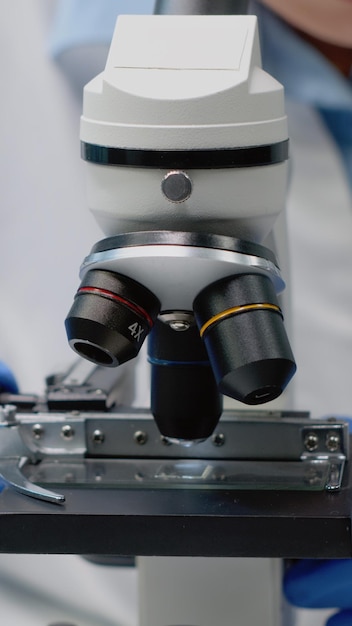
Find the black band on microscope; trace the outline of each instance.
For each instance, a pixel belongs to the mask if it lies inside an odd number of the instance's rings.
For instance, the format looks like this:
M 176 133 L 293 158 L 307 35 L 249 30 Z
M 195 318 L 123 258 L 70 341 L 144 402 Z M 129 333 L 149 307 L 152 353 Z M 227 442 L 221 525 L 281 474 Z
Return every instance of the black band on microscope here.
M 104 146 L 81 142 L 81 156 L 85 161 L 97 164 L 113 166 L 144 167 L 150 167 L 162 169 L 208 169 L 254 167 L 278 164 L 288 159 L 288 139 L 273 144 L 234 148 L 181 150 L 155 150 L 120 148 Z

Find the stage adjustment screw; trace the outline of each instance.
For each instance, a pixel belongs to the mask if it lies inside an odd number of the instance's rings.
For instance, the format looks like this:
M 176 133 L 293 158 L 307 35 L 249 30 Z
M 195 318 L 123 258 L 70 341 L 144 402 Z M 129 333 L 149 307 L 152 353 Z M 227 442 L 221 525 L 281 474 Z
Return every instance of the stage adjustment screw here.
M 37 423 L 33 425 L 32 428 L 33 437 L 38 440 L 42 437 L 44 433 L 44 429 L 42 425 L 38 423 Z
M 134 433 L 134 441 L 139 445 L 144 445 L 147 441 L 148 440 L 148 436 L 146 432 L 139 430 Z
M 71 425 L 67 424 L 62 427 L 61 432 L 62 437 L 67 440 L 71 440 L 73 437 L 75 433 L 73 428 Z
M 318 448 L 319 440 L 318 436 L 314 433 L 308 433 L 305 438 L 304 441 L 304 446 L 307 451 L 312 452 L 314 451 Z
M 224 445 L 225 441 L 225 435 L 222 433 L 217 433 L 212 436 L 212 442 L 214 446 L 219 447 Z
M 335 452 L 339 449 L 340 445 L 340 438 L 338 434 L 334 433 L 329 433 L 327 436 L 326 441 L 326 445 L 327 449 L 331 452 Z
M 99 429 L 96 429 L 92 434 L 92 440 L 94 444 L 101 444 L 104 442 L 105 438 L 104 432 Z

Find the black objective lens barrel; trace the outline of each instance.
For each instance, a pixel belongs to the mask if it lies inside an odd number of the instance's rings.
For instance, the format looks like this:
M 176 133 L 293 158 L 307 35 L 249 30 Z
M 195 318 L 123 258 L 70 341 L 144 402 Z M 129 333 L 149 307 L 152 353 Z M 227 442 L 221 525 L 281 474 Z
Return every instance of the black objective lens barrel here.
M 188 330 L 176 331 L 158 319 L 148 340 L 148 354 L 151 365 L 151 410 L 160 431 L 165 436 L 172 439 L 192 441 L 205 439 L 211 435 L 222 413 L 222 398 L 218 391 L 217 384 L 203 344 L 200 338 L 197 326 L 193 324 Z
M 71 347 L 81 356 L 99 365 L 113 367 L 123 363 L 137 356 L 145 338 L 149 333 L 153 326 L 160 309 L 159 300 L 146 288 L 130 278 L 106 270 L 89 270 L 85 276 L 78 290 L 73 304 L 65 321 L 66 332 Z
M 220 392 L 249 405 L 261 404 L 274 399 L 281 394 L 296 370 L 296 366 L 286 333 L 281 312 L 272 282 L 267 276 L 259 274 L 245 274 L 224 279 L 208 286 L 194 300 L 194 311 L 198 326 L 209 356 Z

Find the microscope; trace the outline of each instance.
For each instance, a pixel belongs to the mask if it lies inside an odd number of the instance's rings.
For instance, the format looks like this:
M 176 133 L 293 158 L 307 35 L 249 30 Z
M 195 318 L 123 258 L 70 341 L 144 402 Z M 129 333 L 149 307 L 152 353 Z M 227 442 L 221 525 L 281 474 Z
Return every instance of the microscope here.
M 73 552 L 87 554 L 139 556 L 142 626 L 233 624 L 275 626 L 290 624 L 288 614 L 282 618 L 280 557 L 345 556 L 351 549 L 344 502 L 335 503 L 338 515 L 327 520 L 331 494 L 342 491 L 345 464 L 348 457 L 348 427 L 339 420 L 310 420 L 309 415 L 290 411 L 277 404 L 297 368 L 284 325 L 283 292 L 285 285 L 274 249 L 267 244 L 283 214 L 287 190 L 288 135 L 282 86 L 262 69 L 256 17 L 236 14 L 243 2 L 157 2 L 159 16 L 119 16 L 105 70 L 85 87 L 81 131 L 81 154 L 86 164 L 88 205 L 106 237 L 95 245 L 81 265 L 79 286 L 65 323 L 69 343 L 81 359 L 65 377 L 50 379 L 46 398 L 2 398 L 0 473 L 11 488 L 2 494 L 4 510 L 13 509 L 11 533 L 6 533 L 6 551 L 28 550 L 43 551 Z M 150 409 L 127 407 L 122 399 L 133 362 L 145 358 L 144 341 L 147 347 L 150 373 Z M 28 525 L 28 546 L 20 519 L 25 512 Z M 47 533 L 36 535 L 36 527 L 45 517 Z M 146 367 L 135 381 L 145 386 Z M 187 13 L 214 12 L 218 15 L 191 15 Z M 223 396 L 232 399 L 224 410 Z M 0 528 L 7 521 L 0 511 Z M 336 528 L 342 537 L 336 545 Z
M 95 245 L 81 267 L 81 284 L 65 323 L 69 342 L 75 352 L 98 365 L 114 367 L 136 357 L 147 335 L 151 377 L 151 410 L 162 435 L 173 440 L 189 442 L 207 439 L 213 433 L 222 412 L 222 393 L 248 405 L 263 404 L 279 396 L 296 370 L 277 296 L 285 286 L 274 253 L 262 244 L 284 206 L 287 183 L 288 138 L 282 87 L 260 68 L 260 51 L 254 16 L 164 16 L 125 17 L 119 19 L 104 73 L 85 87 L 81 127 L 82 157 L 87 162 L 88 205 L 107 237 Z

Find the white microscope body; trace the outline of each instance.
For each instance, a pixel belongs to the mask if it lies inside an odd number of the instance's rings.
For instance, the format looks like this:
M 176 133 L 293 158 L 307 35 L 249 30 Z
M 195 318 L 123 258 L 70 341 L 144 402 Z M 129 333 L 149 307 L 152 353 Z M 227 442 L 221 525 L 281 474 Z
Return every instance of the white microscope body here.
M 256 17 L 246 16 L 123 16 L 118 20 L 105 71 L 86 86 L 81 128 L 82 156 L 87 162 L 89 206 L 108 238 L 96 245 L 81 267 L 82 282 L 65 324 L 72 349 L 99 365 L 115 366 L 136 356 L 144 340 L 151 330 L 150 359 L 160 369 L 161 363 L 172 362 L 179 343 L 166 354 L 162 344 L 174 342 L 159 327 L 165 323 L 174 330 L 194 329 L 186 335 L 184 351 L 177 362 L 211 363 L 207 380 L 200 375 L 197 396 L 215 382 L 217 391 L 252 406 L 278 398 L 296 369 L 283 324 L 281 311 L 276 295 L 285 287 L 273 253 L 259 244 L 270 232 L 285 203 L 288 149 L 287 129 L 282 87 L 261 69 Z M 210 436 L 221 413 L 220 402 L 214 405 L 206 427 L 188 429 L 185 423 L 177 429 L 170 425 L 180 418 L 165 414 L 167 401 L 152 400 L 152 411 L 162 433 L 174 439 L 200 440 Z M 186 353 L 191 334 L 199 345 L 193 356 Z M 186 410 L 184 404 L 175 411 L 178 415 Z
M 276 331 L 276 321 L 282 323 L 282 313 L 274 297 L 285 287 L 274 256 L 260 244 L 272 230 L 276 218 L 284 210 L 287 181 L 287 127 L 282 86 L 262 70 L 256 20 L 255 16 L 122 16 L 118 20 L 105 71 L 85 87 L 81 128 L 82 156 L 87 161 L 88 205 L 108 239 L 98 243 L 81 267 L 82 283 L 66 322 L 70 345 L 81 355 L 97 363 L 112 367 L 137 355 L 142 341 L 156 323 L 169 325 L 172 331 L 188 330 L 192 324 L 205 343 L 219 391 L 253 405 L 278 397 L 295 371 L 294 362 L 281 328 Z M 253 559 L 144 559 L 140 559 L 142 626 L 191 625 L 214 626 L 214 618 L 219 625 L 274 626 L 281 624 L 280 589 L 280 562 Z M 180 408 L 161 426 L 157 409 L 153 412 L 162 433 L 175 440 L 198 440 L 209 436 L 221 412 L 221 407 L 205 432 L 202 428 L 203 408 L 192 431 L 184 423 L 175 431 L 172 424 L 180 418 Z M 242 301 L 248 287 L 240 288 L 240 297 L 233 296 L 232 282 L 248 277 L 265 282 L 264 297 L 260 287 Z M 232 364 L 248 340 L 255 352 L 244 362 Z M 271 333 L 274 337 L 274 353 L 256 354 Z M 194 396 L 199 403 L 207 385 L 202 378 Z M 250 328 L 234 328 L 230 325 L 251 317 Z M 230 324 L 223 336 L 207 339 L 223 325 Z M 268 325 L 255 321 L 257 315 L 271 318 Z M 221 357 L 234 342 L 234 356 Z M 265 377 L 274 361 L 274 381 Z M 151 362 L 168 360 L 153 353 Z M 259 373 L 250 369 L 262 360 Z M 247 379 L 255 380 L 250 390 L 246 390 Z M 233 382 L 234 369 L 242 380 Z M 172 394 L 166 398 L 169 405 L 173 404 Z M 194 312 L 198 328 L 192 323 Z
M 192 185 L 189 197 L 179 202 L 168 201 L 162 191 L 162 181 L 169 172 L 168 166 L 152 167 L 112 167 L 88 163 L 88 203 L 105 235 L 110 236 L 125 232 L 157 229 L 218 233 L 260 243 L 271 230 L 278 214 L 283 210 L 285 202 L 287 161 L 264 167 L 221 167 L 222 158 L 226 164 L 224 151 L 277 144 L 288 139 L 282 87 L 261 68 L 259 43 L 255 16 L 121 16 L 118 20 L 105 71 L 86 86 L 84 93 L 84 108 L 81 123 L 81 140 L 87 144 L 143 151 L 218 151 L 218 163 L 209 161 L 208 167 L 197 166 L 197 153 L 190 171 L 185 163 L 184 169 L 189 175 Z

